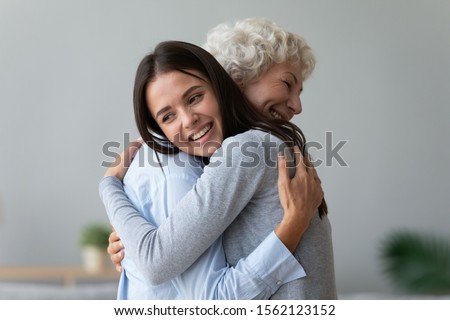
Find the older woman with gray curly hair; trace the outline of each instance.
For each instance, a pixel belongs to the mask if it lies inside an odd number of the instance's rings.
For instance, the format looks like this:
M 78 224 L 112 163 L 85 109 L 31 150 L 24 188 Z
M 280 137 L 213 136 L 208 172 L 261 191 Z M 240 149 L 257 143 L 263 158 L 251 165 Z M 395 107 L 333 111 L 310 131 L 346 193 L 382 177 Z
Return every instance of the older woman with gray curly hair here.
M 210 30 L 207 35 L 207 42 L 203 47 L 214 56 L 231 76 L 254 107 L 268 117 L 278 119 L 291 120 L 295 114 L 301 114 L 302 108 L 300 95 L 303 90 L 303 82 L 309 78 L 315 68 L 316 62 L 312 49 L 302 37 L 296 34 L 285 30 L 274 22 L 264 18 L 249 18 L 238 21 L 233 25 L 224 23 L 217 26 Z M 280 288 L 277 294 L 285 297 L 298 290 L 302 291 L 302 297 L 309 299 L 337 299 L 335 280 L 331 226 L 327 216 L 316 215 L 312 220 L 299 245 L 302 254 L 299 260 L 306 271 L 307 276 L 297 281 L 298 288 L 294 289 L 288 284 Z M 232 266 L 236 262 L 239 256 L 231 255 L 233 244 L 225 241 L 224 244 L 227 260 Z M 228 228 L 225 233 L 231 238 L 236 237 L 239 230 L 235 228 Z
M 302 37 L 294 33 L 286 31 L 275 23 L 265 18 L 249 18 L 237 22 L 233 25 L 221 24 L 208 31 L 207 42 L 203 47 L 214 56 L 231 76 L 240 86 L 244 93 L 256 108 L 268 117 L 279 118 L 290 120 L 295 114 L 299 114 L 302 110 L 300 95 L 303 89 L 303 81 L 307 80 L 313 71 L 316 61 L 311 48 Z

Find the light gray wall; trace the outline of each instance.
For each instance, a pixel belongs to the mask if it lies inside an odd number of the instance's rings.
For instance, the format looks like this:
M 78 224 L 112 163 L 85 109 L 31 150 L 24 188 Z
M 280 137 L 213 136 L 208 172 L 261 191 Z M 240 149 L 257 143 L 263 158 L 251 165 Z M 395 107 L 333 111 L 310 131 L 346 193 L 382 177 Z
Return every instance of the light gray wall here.
M 102 145 L 108 141 L 122 141 L 125 132 L 137 137 L 133 118 L 131 94 L 134 74 L 139 61 L 158 41 L 177 38 L 202 45 L 207 30 L 220 22 L 255 16 L 264 16 L 305 37 L 317 53 L 318 65 L 312 79 L 305 83 L 303 102 L 304 113 L 296 120 L 309 139 L 325 144 L 325 132 L 333 132 L 333 145 L 342 140 L 349 140 L 339 153 L 350 166 L 341 168 L 334 159 L 331 166 L 321 165 L 318 169 L 323 181 L 333 226 L 337 280 L 339 292 L 389 291 L 390 287 L 380 272 L 378 253 L 380 242 L 389 231 L 401 228 L 447 234 L 450 227 L 448 203 L 450 184 L 449 163 L 450 107 L 450 1 L 387 1 L 330 0 L 226 1 L 120 1 L 0 0 L 0 131 L 1 135 L 0 180 L 0 265 L 54 265 L 77 264 L 81 260 L 76 240 L 81 226 L 92 220 L 107 220 L 97 193 L 97 185 L 104 171 L 100 162 L 111 159 L 102 154 Z M 327 159 L 323 149 L 313 153 L 317 159 Z

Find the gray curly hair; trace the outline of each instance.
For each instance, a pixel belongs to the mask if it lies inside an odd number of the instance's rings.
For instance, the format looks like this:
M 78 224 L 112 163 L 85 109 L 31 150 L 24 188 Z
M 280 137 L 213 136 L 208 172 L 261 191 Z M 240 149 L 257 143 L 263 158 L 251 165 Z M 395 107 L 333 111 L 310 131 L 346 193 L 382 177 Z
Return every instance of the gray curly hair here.
M 225 23 L 220 24 L 209 31 L 207 35 L 207 41 L 204 48 L 212 54 L 232 77 L 238 83 L 245 86 L 247 84 L 257 80 L 275 64 L 287 62 L 295 64 L 300 64 L 303 80 L 305 80 L 310 76 L 314 69 L 316 61 L 312 50 L 303 38 L 296 34 L 284 30 L 275 23 L 265 18 L 248 18 L 236 22 L 234 26 Z

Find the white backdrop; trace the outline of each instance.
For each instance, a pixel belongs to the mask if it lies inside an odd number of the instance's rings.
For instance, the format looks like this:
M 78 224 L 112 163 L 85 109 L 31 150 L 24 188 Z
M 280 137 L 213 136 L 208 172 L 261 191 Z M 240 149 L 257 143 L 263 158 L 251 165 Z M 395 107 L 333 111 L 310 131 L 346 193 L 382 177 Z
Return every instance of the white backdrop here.
M 230 1 L 218 2 L 206 0 L 183 1 L 57 0 L 0 0 L 0 132 L 2 150 L 0 160 L 0 265 L 64 265 L 80 263 L 81 259 L 77 244 L 78 233 L 83 225 L 92 220 L 107 221 L 96 187 L 105 170 L 99 165 L 108 158 L 102 154 L 102 146 L 108 141 L 122 141 L 125 132 L 136 138 L 131 96 L 135 70 L 140 59 L 160 40 L 175 39 L 203 44 L 207 30 L 221 22 L 256 16 L 264 16 L 305 37 L 316 52 L 318 64 L 312 78 L 305 83 L 302 115 L 295 120 L 310 139 L 324 144 L 326 132 L 332 132 L 334 145 L 348 140 L 339 153 L 349 166 L 341 167 L 334 158 L 331 166 L 322 165 L 317 169 L 322 178 L 333 226 L 338 292 L 345 293 L 392 290 L 380 270 L 379 251 L 380 243 L 388 232 L 402 228 L 447 235 L 450 225 L 448 203 L 450 184 L 450 155 L 448 139 L 450 135 L 450 1 L 400 0 L 390 1 L 326 0 Z M 326 160 L 326 154 L 323 148 L 314 153 L 316 158 Z

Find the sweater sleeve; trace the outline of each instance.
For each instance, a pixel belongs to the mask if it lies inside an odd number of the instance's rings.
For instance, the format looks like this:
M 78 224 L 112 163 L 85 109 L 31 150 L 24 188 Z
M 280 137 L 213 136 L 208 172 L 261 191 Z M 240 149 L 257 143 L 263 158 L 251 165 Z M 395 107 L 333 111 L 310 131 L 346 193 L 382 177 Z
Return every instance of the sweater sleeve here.
M 133 256 L 138 257 L 136 263 L 147 279 L 153 284 L 159 284 L 181 274 L 199 258 L 202 254 L 224 231 L 252 199 L 264 177 L 266 167 L 274 164 L 268 164 L 266 157 L 271 152 L 266 149 L 274 146 L 263 143 L 259 136 L 250 131 L 235 137 L 225 140 L 221 148 L 216 151 L 210 162 L 192 190 L 180 201 L 168 217 L 158 228 L 149 224 L 130 203 L 124 192 L 120 181 L 112 177 L 105 177 L 100 184 L 100 194 L 108 213 L 111 222 L 116 229 L 118 233 L 136 239 L 137 245 L 125 250 L 134 250 Z

